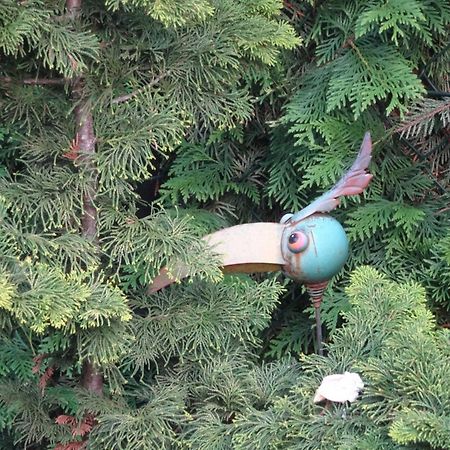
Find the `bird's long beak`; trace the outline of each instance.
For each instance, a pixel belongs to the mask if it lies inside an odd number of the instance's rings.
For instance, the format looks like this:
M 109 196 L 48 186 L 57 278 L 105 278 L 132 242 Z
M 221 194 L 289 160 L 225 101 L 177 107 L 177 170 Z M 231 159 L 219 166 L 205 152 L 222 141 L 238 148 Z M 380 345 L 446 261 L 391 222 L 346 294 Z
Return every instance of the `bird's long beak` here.
M 224 229 L 208 235 L 203 238 L 209 245 L 214 252 L 222 257 L 222 268 L 225 273 L 236 272 L 245 273 L 268 272 L 280 270 L 284 263 L 281 251 L 281 243 L 282 235 L 285 225 L 277 223 L 268 223 L 264 222 L 239 225 Z M 155 292 L 174 282 L 187 276 L 188 270 L 179 263 L 173 271 L 175 278 L 170 277 L 166 269 L 162 269 L 160 273 L 155 279 L 149 289 L 150 293 Z

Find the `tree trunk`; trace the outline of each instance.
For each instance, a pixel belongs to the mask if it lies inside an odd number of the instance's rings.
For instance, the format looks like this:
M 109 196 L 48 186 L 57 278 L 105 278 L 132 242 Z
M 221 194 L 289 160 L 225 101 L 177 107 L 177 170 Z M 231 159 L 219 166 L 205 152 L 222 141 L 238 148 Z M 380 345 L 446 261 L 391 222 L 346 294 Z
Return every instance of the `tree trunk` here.
M 76 131 L 76 140 L 82 166 L 88 177 L 86 189 L 83 199 L 82 234 L 86 238 L 97 243 L 98 222 L 95 201 L 97 190 L 97 176 L 94 158 L 95 154 L 95 138 L 92 113 L 89 104 L 82 99 L 75 109 Z M 101 372 L 90 361 L 85 361 L 83 365 L 81 382 L 83 387 L 92 392 L 102 396 L 103 384 L 103 378 Z M 81 82 L 79 81 L 75 84 L 74 91 L 74 100 L 78 95 L 78 89 Z
M 81 165 L 88 177 L 86 189 L 83 199 L 82 235 L 87 239 L 97 243 L 98 224 L 97 210 L 95 204 L 95 200 L 97 192 L 97 171 L 95 163 L 95 148 L 96 140 L 92 113 L 90 103 L 84 98 L 82 77 L 74 80 L 72 91 L 73 100 L 77 103 L 74 112 L 74 116 L 76 123 L 76 133 L 75 140 L 80 158 Z M 101 371 L 91 362 L 87 360 L 83 363 L 81 382 L 82 386 L 89 391 L 98 395 L 102 395 L 103 391 L 103 377 Z M 78 18 L 81 12 L 81 0 L 66 0 L 67 16 L 74 20 Z
M 95 146 L 96 140 L 94 132 L 92 112 L 88 103 L 82 99 L 82 95 L 79 91 L 81 82 L 77 81 L 73 91 L 75 101 L 78 97 L 80 102 L 76 107 L 74 112 L 76 123 L 76 135 L 77 149 L 80 156 L 81 165 L 88 177 L 86 191 L 83 197 L 82 235 L 86 238 L 95 242 L 97 241 L 97 210 L 95 206 L 95 200 L 97 192 L 97 176 L 95 162 Z

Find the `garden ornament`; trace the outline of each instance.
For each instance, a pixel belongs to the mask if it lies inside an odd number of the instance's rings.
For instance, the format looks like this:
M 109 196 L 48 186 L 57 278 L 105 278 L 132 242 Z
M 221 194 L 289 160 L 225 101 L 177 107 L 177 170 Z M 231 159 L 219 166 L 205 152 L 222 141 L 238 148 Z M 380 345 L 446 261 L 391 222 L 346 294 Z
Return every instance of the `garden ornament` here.
M 283 271 L 288 277 L 305 284 L 315 309 L 318 352 L 323 355 L 320 313 L 320 306 L 328 281 L 341 270 L 348 257 L 348 240 L 343 228 L 338 221 L 326 213 L 338 207 L 340 196 L 356 195 L 362 193 L 373 176 L 366 172 L 371 159 L 371 137 L 368 131 L 364 137 L 359 153 L 351 168 L 335 185 L 332 189 L 322 195 L 305 208 L 294 214 L 285 214 L 279 223 L 255 223 L 239 225 L 217 231 L 203 238 L 221 256 L 223 271 L 227 273 L 234 272 L 248 273 L 278 271 Z M 175 264 L 175 269 L 170 274 L 163 268 L 150 287 L 149 292 L 155 292 L 179 279 L 187 276 L 188 270 L 181 264 Z

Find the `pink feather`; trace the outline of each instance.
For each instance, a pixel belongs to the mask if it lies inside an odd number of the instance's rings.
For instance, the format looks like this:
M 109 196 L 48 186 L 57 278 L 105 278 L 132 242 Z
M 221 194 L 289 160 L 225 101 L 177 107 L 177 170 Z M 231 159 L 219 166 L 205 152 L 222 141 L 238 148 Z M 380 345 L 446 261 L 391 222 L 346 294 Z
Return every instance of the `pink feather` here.
M 317 212 L 328 212 L 336 208 L 339 204 L 339 196 L 358 195 L 364 191 L 372 178 L 372 175 L 366 172 L 368 168 L 371 158 L 372 145 L 370 133 L 366 132 L 359 152 L 354 162 L 351 167 L 340 180 L 336 183 L 334 187 L 318 198 L 305 208 L 294 215 L 291 220 L 292 223 L 302 220 Z

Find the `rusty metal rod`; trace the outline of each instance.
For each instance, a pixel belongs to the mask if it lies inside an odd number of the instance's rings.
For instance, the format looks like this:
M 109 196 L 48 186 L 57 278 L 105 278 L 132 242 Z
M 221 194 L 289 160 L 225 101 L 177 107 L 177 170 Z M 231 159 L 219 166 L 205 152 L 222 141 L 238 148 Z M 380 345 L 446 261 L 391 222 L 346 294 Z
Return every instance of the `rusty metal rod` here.
M 322 325 L 320 313 L 320 304 L 316 305 L 318 306 L 315 305 L 315 313 L 316 329 L 317 349 L 317 353 L 321 356 L 323 356 L 323 344 L 322 329 Z
M 321 356 L 323 356 L 323 344 L 322 327 L 322 323 L 320 314 L 320 310 L 323 297 L 325 291 L 328 284 L 328 280 L 323 282 L 315 283 L 308 284 L 306 285 L 308 293 L 311 299 L 315 312 L 316 329 L 317 347 L 317 353 Z

